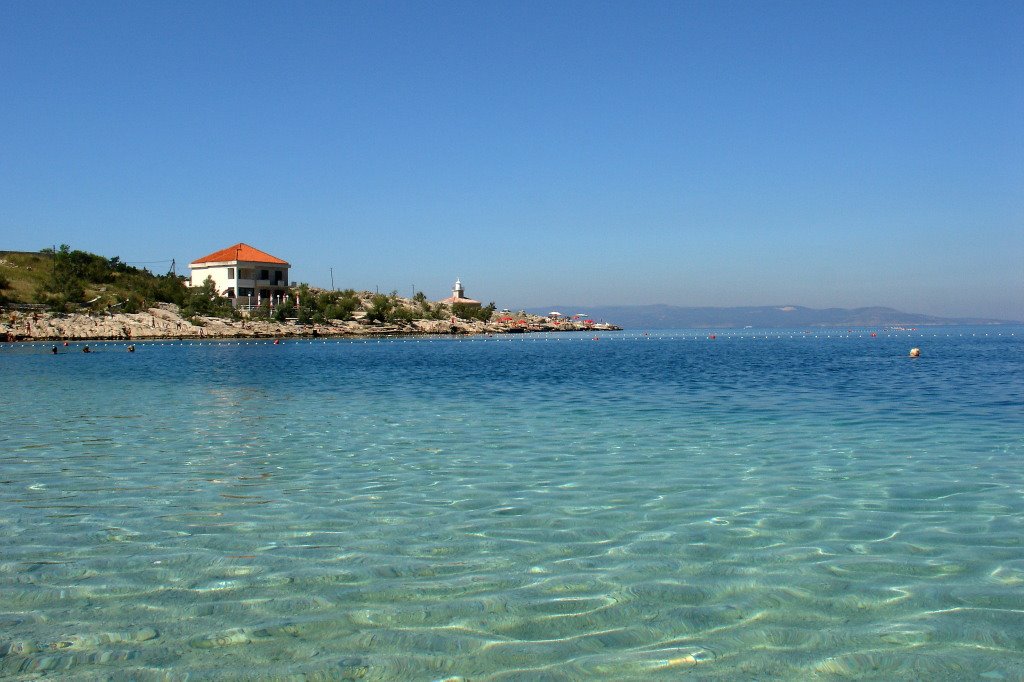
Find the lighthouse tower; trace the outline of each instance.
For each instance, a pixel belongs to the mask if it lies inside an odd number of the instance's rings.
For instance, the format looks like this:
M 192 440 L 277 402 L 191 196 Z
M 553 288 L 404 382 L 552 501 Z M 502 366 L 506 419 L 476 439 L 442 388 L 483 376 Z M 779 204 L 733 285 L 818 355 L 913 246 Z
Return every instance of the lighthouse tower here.
M 457 279 L 452 289 L 452 297 L 442 300 L 443 303 L 450 304 L 458 303 L 463 305 L 478 306 L 482 305 L 479 301 L 465 297 L 465 291 L 460 279 Z

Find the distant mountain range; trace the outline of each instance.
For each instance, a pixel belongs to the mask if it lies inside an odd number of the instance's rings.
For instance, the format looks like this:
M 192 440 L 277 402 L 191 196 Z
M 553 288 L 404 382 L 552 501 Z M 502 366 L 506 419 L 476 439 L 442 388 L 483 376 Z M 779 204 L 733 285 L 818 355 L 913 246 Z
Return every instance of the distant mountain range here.
M 655 304 L 620 306 L 558 306 L 530 309 L 525 312 L 543 315 L 555 310 L 569 316 L 583 311 L 589 318 L 610 322 L 628 329 L 715 328 L 742 328 L 748 326 L 758 328 L 828 327 L 873 327 L 898 326 L 1020 324 L 1013 321 L 976 318 L 949 318 L 902 312 L 888 307 L 842 308 L 817 309 L 798 306 L 703 307 L 689 307 Z

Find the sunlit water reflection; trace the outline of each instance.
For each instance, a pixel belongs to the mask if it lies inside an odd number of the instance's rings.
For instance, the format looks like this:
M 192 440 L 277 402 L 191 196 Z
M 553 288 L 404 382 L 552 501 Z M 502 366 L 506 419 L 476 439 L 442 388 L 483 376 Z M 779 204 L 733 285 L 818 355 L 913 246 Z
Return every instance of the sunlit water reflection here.
M 48 354 L 48 346 L 7 345 L 0 352 L 0 416 L 0 677 L 120 679 L 674 679 L 689 673 L 704 679 L 1022 679 L 1024 668 L 1024 335 L 1017 327 L 888 333 L 791 332 L 603 334 L 283 343 L 139 343 L 133 355 L 120 344 L 92 344 L 94 353 Z M 922 347 L 922 358 L 906 358 L 910 346 Z

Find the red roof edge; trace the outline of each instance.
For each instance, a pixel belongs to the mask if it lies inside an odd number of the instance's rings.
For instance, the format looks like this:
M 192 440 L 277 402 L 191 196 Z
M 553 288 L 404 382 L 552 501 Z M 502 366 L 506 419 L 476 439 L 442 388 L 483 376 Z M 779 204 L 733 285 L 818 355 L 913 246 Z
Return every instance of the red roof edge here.
M 225 248 L 193 261 L 189 265 L 194 265 L 215 262 L 231 262 L 235 261 L 267 263 L 290 266 L 288 262 L 253 247 L 244 243 L 238 244 Z

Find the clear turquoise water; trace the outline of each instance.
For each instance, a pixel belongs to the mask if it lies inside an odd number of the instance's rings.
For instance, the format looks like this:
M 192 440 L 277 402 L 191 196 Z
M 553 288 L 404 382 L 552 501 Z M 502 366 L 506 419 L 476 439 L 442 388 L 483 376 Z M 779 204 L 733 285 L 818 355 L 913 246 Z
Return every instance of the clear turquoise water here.
M 3 345 L 0 362 L 0 677 L 136 680 L 189 679 L 373 680 L 800 679 L 1023 679 L 1024 655 L 1024 328 L 1003 327 L 890 333 L 800 332 L 667 332 L 460 339 L 180 344 L 91 344 L 95 352 L 49 355 L 47 346 Z

